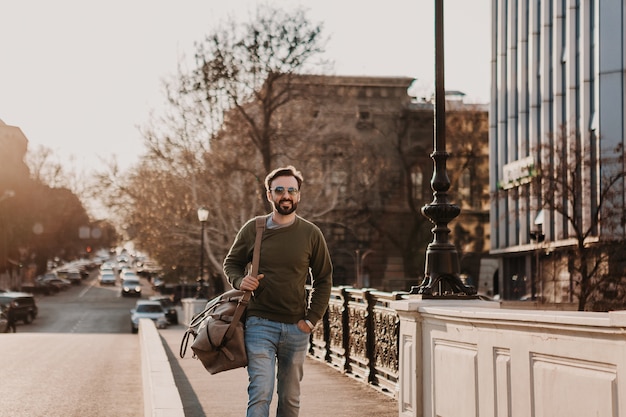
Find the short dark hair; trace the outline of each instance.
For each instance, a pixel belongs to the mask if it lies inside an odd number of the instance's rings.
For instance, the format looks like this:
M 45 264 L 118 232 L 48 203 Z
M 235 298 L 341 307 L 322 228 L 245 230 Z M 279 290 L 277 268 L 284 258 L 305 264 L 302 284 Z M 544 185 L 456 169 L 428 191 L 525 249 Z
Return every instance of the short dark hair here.
M 302 188 L 301 187 L 303 181 L 303 177 L 301 173 L 294 166 L 290 165 L 289 166 L 277 168 L 268 174 L 265 179 L 265 186 L 268 191 L 270 190 L 270 186 L 273 180 L 279 177 L 286 176 L 292 176 L 297 180 L 298 184 L 298 188 Z

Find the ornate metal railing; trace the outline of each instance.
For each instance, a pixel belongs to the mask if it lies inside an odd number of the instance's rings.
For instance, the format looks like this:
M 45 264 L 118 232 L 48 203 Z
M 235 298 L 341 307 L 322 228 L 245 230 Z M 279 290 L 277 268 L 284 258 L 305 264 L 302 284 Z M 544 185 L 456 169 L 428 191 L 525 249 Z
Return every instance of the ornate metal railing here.
M 316 327 L 312 335 L 310 351 L 310 356 L 326 363 L 346 374 L 372 386 L 391 396 L 396 396 L 398 379 L 399 335 L 399 318 L 395 310 L 389 307 L 391 301 L 400 299 L 406 292 L 385 293 L 371 289 L 356 289 L 349 287 L 333 287 L 328 309 L 321 324 Z

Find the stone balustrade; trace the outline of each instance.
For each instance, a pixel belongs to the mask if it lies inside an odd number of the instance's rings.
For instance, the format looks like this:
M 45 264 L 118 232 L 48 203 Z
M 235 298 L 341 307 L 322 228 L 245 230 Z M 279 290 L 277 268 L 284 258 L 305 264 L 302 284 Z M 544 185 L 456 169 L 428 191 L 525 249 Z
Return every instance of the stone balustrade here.
M 532 309 L 504 308 L 508 304 L 481 300 L 441 299 L 427 299 L 405 293 L 385 293 L 370 289 L 356 289 L 348 287 L 333 287 L 328 312 L 312 333 L 309 355 L 352 377 L 397 399 L 400 417 L 583 417 L 595 416 L 618 417 L 626 408 L 626 311 L 603 313 Z M 188 299 L 183 302 L 185 317 L 189 318 L 203 308 L 206 301 Z
M 622 414 L 626 407 L 626 312 L 593 313 L 587 312 L 503 309 L 499 303 L 476 300 L 430 300 L 410 296 L 390 304 L 400 315 L 399 353 L 400 359 L 398 392 L 399 416 L 404 417 L 502 417 L 581 417 L 598 416 L 615 417 Z

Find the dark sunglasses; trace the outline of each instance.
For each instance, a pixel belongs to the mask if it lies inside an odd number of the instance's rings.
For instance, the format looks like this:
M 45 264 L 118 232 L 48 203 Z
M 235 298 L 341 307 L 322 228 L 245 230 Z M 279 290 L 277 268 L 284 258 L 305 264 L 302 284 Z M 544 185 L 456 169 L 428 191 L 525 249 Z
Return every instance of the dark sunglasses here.
M 291 187 L 286 188 L 282 186 L 279 186 L 269 190 L 272 191 L 278 195 L 284 195 L 286 191 L 287 192 L 292 196 L 298 195 L 299 191 L 297 188 Z

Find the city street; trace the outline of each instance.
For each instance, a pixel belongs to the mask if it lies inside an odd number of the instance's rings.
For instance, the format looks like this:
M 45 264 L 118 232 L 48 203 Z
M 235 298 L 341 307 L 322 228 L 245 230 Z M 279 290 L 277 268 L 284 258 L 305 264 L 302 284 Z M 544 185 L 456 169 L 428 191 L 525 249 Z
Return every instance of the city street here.
M 74 417 L 97 416 L 134 417 L 144 415 L 144 383 L 142 379 L 142 353 L 139 340 L 141 336 L 130 332 L 130 310 L 137 300 L 120 297 L 120 286 L 100 288 L 96 281 L 88 280 L 54 296 L 38 296 L 39 315 L 31 325 L 18 324 L 17 333 L 0 334 L 0 366 L 3 391 L 0 397 L 0 417 Z M 186 414 L 190 417 L 244 415 L 246 406 L 246 370 L 239 369 L 210 376 L 190 351 L 183 359 L 178 354 L 185 327 L 180 324 L 159 331 Z M 301 416 L 363 416 L 390 417 L 398 415 L 397 401 L 313 359 L 308 359 L 302 387 L 303 391 Z M 142 279 L 143 300 L 153 294 L 147 283 Z M 277 407 L 274 400 L 272 410 Z
M 139 340 L 137 335 L 130 332 L 130 309 L 134 306 L 136 298 L 121 298 L 119 283 L 114 287 L 99 287 L 93 276 L 68 290 L 49 296 L 37 296 L 38 316 L 32 324 L 18 323 L 17 333 L 0 334 L 0 364 L 3 392 L 0 398 L 0 417 L 55 417 L 102 415 L 135 417 L 143 414 L 143 397 Z M 151 294 L 149 286 L 142 280 L 144 298 Z

